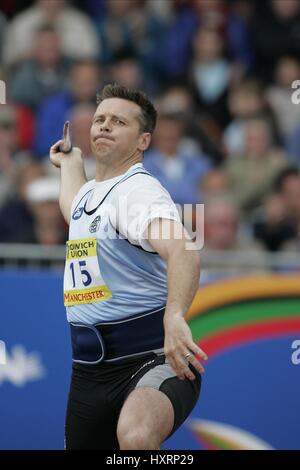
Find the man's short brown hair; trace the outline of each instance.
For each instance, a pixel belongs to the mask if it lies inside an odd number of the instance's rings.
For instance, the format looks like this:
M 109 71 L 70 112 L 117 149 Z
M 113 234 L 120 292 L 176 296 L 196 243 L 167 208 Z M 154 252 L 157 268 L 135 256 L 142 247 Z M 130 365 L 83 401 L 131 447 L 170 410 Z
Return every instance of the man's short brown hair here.
M 130 101 L 136 103 L 141 109 L 141 113 L 138 119 L 140 124 L 141 132 L 148 132 L 153 134 L 156 125 L 157 117 L 157 112 L 153 105 L 146 95 L 146 94 L 141 91 L 137 90 L 133 90 L 123 86 L 116 84 L 108 84 L 102 89 L 101 93 L 97 94 L 97 104 L 100 104 L 103 100 L 111 98 L 118 98 Z

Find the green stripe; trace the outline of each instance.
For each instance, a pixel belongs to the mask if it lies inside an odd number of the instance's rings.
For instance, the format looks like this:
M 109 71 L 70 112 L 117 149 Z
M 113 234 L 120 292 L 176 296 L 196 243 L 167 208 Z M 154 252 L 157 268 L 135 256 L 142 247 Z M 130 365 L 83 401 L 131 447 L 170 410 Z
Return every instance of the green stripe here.
M 229 450 L 234 449 L 234 443 L 231 444 L 224 440 L 224 439 L 213 434 L 208 432 L 203 432 L 203 437 L 205 441 L 209 444 L 212 444 L 214 447 L 215 448 L 219 450 Z
M 287 317 L 300 316 L 300 299 L 293 299 L 261 300 L 257 301 L 234 304 L 221 307 L 212 310 L 206 315 L 201 315 L 190 320 L 189 324 L 192 330 L 194 339 L 198 341 L 219 331 L 252 323 L 257 323 L 269 319 L 275 319 Z

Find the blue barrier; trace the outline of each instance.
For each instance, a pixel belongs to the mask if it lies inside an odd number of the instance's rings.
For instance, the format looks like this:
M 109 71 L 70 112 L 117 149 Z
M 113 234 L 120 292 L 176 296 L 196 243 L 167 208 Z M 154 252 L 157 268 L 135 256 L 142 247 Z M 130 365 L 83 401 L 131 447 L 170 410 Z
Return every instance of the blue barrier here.
M 7 362 L 4 368 L 0 363 L 0 449 L 62 449 L 64 444 L 64 420 L 70 376 L 71 356 L 68 327 L 63 302 L 61 273 L 24 271 L 20 272 L 0 272 L 1 300 L 0 340 L 5 341 Z M 190 418 L 163 446 L 168 449 L 191 449 L 269 447 L 279 449 L 300 449 L 300 402 L 299 398 L 300 382 L 300 365 L 293 364 L 291 346 L 296 337 L 288 335 L 284 337 L 254 342 L 234 348 L 215 356 L 208 361 L 203 381 L 203 388 L 200 399 Z

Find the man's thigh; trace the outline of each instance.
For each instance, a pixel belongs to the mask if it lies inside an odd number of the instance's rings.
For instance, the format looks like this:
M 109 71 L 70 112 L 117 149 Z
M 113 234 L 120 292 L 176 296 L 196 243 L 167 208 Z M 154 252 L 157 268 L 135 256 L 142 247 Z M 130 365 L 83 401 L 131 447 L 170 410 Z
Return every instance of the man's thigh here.
M 160 358 L 157 365 L 146 371 L 133 386 L 122 408 L 118 424 L 118 434 L 130 432 L 135 429 L 142 433 L 148 434 L 150 438 L 159 437 L 159 445 L 176 430 L 185 420 L 189 415 L 194 407 L 199 397 L 201 385 L 201 375 L 190 365 L 196 377 L 195 381 L 191 381 L 187 379 L 181 380 L 177 377 L 174 371 L 164 358 Z
M 161 392 L 152 388 L 138 388 L 131 392 L 122 408 L 118 423 L 117 433 L 120 444 L 122 441 L 122 437 L 128 438 L 132 435 L 134 440 L 138 435 L 148 443 L 154 443 L 155 446 L 159 446 L 171 432 L 174 425 L 174 412 L 172 404 L 167 396 Z

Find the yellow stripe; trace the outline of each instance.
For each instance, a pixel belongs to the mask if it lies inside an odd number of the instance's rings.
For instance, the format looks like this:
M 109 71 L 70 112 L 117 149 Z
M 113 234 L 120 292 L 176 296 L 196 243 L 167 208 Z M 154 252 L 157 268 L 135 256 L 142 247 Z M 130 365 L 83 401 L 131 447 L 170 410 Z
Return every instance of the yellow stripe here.
M 271 275 L 258 275 L 230 280 L 226 280 L 212 284 L 200 287 L 196 294 L 192 304 L 185 319 L 190 319 L 208 310 L 229 304 L 235 302 L 251 299 L 288 296 L 300 296 L 300 276 L 298 274 L 289 276 Z
M 213 443 L 213 445 L 222 450 L 249 450 L 248 448 L 243 445 L 237 442 L 232 439 L 225 436 L 219 436 L 213 432 L 200 430 L 202 431 L 197 431 L 201 440 L 201 437 L 207 442 L 210 444 Z
M 109 289 L 105 284 L 101 286 L 96 286 L 92 288 L 78 290 L 74 290 L 64 291 L 64 305 L 67 306 L 82 304 L 88 304 L 105 300 L 113 296 L 112 295 Z
M 97 243 L 96 238 L 87 238 L 85 239 L 71 240 L 67 242 L 67 249 L 66 260 L 82 259 L 81 258 L 93 257 L 97 255 Z

